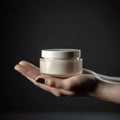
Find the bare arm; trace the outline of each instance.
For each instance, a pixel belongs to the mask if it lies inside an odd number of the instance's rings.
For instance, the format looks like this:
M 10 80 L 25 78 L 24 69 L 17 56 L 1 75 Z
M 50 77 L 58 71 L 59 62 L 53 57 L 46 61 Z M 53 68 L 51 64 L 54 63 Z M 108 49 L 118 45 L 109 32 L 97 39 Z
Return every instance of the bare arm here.
M 109 101 L 113 102 L 118 103 L 120 104 L 120 84 L 114 84 L 102 82 L 100 82 L 98 87 L 97 87 L 96 91 L 91 94 L 91 96 L 96 97 L 100 99 L 105 101 Z
M 56 96 L 77 96 L 75 95 L 84 96 L 88 96 L 95 97 L 102 100 L 114 102 L 120 104 L 120 84 L 109 83 L 108 80 L 106 83 L 106 78 L 109 78 L 95 73 L 94 75 L 92 71 L 85 69 L 83 70 L 83 74 L 78 75 L 70 77 L 71 78 L 57 78 L 47 75 L 41 75 L 39 69 L 37 67 L 26 61 L 21 61 L 15 66 L 15 70 L 16 70 L 31 81 L 34 84 L 42 89 L 51 93 Z

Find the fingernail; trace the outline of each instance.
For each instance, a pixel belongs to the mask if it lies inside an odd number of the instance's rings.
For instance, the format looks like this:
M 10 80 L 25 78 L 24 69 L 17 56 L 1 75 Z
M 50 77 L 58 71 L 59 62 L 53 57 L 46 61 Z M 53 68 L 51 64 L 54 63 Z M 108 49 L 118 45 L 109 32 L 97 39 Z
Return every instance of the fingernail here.
M 45 83 L 45 80 L 41 78 L 35 81 L 43 84 Z

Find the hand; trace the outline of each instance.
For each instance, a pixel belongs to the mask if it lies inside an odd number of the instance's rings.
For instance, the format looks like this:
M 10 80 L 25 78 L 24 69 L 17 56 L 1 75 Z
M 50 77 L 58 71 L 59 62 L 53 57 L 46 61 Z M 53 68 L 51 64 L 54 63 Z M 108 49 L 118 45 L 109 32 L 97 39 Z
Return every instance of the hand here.
M 84 70 L 83 72 L 85 73 L 85 74 L 73 76 L 69 78 L 56 78 L 48 75 L 44 75 L 40 74 L 40 72 L 39 68 L 38 68 L 30 63 L 26 61 L 21 61 L 20 63 L 15 66 L 15 70 L 16 70 L 26 77 L 27 78 L 37 86 L 57 96 L 66 95 L 89 95 L 89 93 L 93 91 L 95 89 L 97 82 L 93 75 L 89 74 L 88 73 L 88 72 Z
M 81 74 L 67 78 L 59 78 L 53 77 L 49 75 L 46 75 L 40 74 L 40 69 L 30 63 L 26 61 L 21 61 L 15 66 L 15 70 L 16 70 L 21 73 L 21 74 L 27 78 L 34 84 L 42 89 L 51 93 L 55 95 L 56 96 L 77 96 L 75 95 L 90 96 L 97 97 L 97 98 L 109 101 L 118 102 L 119 104 L 120 100 L 120 97 L 117 97 L 117 94 L 119 95 L 116 91 L 120 90 L 120 86 L 118 85 L 117 87 L 113 85 L 100 81 L 97 79 L 96 79 L 95 75 L 92 74 L 89 70 L 83 69 L 83 74 Z M 111 92 L 111 87 L 112 89 L 113 87 L 112 91 L 113 91 L 117 93 L 114 94 Z

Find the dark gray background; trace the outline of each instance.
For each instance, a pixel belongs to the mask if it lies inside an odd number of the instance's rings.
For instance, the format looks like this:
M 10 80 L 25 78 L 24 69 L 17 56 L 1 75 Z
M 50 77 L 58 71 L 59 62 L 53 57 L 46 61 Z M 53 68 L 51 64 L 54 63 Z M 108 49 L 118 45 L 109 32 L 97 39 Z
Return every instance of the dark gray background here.
M 120 76 L 120 23 L 120 5 L 119 0 L 103 0 L 105 1 L 98 0 L 90 1 L 82 0 L 78 1 L 74 0 L 70 0 L 66 1 L 60 0 L 52 1 L 54 0 L 37 0 L 39 1 L 31 0 L 13 0 L 9 1 L 2 1 L 2 53 L 1 57 L 2 75 L 0 87 L 1 95 L 0 100 L 0 104 L 1 113 L 28 112 L 42 112 L 59 111 L 57 112 L 70 111 L 100 112 L 119 113 L 120 105 L 113 103 L 105 102 L 98 100 L 94 98 L 76 97 L 70 97 L 56 98 L 51 94 L 46 92 L 35 86 L 22 76 L 14 70 L 14 65 L 18 63 L 21 60 L 26 60 L 38 66 L 39 66 L 39 61 L 41 49 L 54 48 L 74 48 L 81 49 L 82 53 L 82 57 L 84 61 L 84 67 L 95 71 L 99 73 L 114 76 Z

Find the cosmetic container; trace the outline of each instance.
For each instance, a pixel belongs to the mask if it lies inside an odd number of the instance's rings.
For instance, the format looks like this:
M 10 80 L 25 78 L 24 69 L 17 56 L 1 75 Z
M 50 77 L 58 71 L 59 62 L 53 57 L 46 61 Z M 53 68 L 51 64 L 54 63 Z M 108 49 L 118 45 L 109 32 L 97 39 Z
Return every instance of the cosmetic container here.
M 78 49 L 46 49 L 41 51 L 40 66 L 40 73 L 43 74 L 51 75 L 57 77 L 68 77 L 73 76 L 79 74 L 83 73 L 82 72 L 82 67 L 83 65 L 81 55 L 81 51 Z

